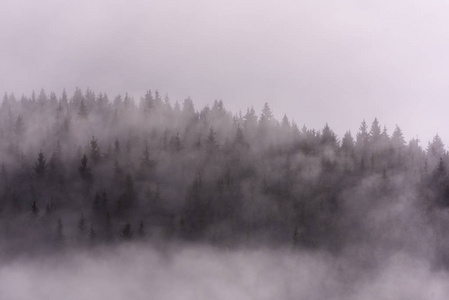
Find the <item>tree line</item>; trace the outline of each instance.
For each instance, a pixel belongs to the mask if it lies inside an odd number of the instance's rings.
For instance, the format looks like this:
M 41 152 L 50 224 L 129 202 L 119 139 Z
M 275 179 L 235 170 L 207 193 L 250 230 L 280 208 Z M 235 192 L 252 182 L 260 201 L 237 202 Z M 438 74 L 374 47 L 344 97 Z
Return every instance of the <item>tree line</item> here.
M 391 133 L 375 119 L 369 126 L 364 119 L 354 136 L 349 130 L 340 139 L 327 124 L 320 130 L 300 127 L 286 116 L 277 121 L 267 103 L 258 114 L 252 106 L 243 113 L 232 113 L 225 108 L 221 100 L 197 110 L 189 97 L 180 104 L 149 90 L 137 101 L 128 94 L 110 100 L 106 94 L 77 88 L 70 98 L 65 91 L 59 96 L 44 91 L 17 99 L 13 94 L 5 94 L 0 109 L 0 249 L 5 250 L 80 247 L 137 240 L 177 240 L 202 241 L 224 245 L 252 243 L 284 245 L 306 248 L 321 248 L 338 251 L 348 245 L 368 240 L 374 242 L 374 229 L 367 224 L 366 217 L 381 209 L 388 209 L 406 195 L 430 228 L 448 221 L 438 213 L 449 207 L 449 179 L 447 169 L 449 158 L 443 142 L 437 134 L 424 149 L 416 138 L 406 142 L 398 125 Z

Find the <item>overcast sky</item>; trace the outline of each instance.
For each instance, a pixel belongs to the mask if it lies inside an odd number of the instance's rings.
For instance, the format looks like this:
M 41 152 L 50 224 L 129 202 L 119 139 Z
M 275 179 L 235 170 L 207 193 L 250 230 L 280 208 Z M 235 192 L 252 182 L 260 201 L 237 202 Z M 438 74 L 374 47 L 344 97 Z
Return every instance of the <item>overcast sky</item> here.
M 267 101 L 279 119 L 285 113 L 300 125 L 322 129 L 326 122 L 341 136 L 348 128 L 355 134 L 363 118 L 370 124 L 375 117 L 392 132 L 396 123 L 403 129 L 407 139 L 418 136 L 424 146 L 438 132 L 449 146 L 449 1 L 425 0 L 339 0 L 251 1 L 229 0 L 130 1 L 112 0 L 69 1 L 53 0 L 1 0 L 0 8 L 0 92 L 30 95 L 32 90 L 54 91 L 59 95 L 64 87 L 70 93 L 77 86 L 83 89 L 89 87 L 97 92 L 107 92 L 111 99 L 115 94 L 128 92 L 138 98 L 148 89 L 156 89 L 181 103 L 189 94 L 198 106 L 210 104 L 216 99 L 223 99 L 226 107 L 236 112 L 252 105 L 258 113 Z

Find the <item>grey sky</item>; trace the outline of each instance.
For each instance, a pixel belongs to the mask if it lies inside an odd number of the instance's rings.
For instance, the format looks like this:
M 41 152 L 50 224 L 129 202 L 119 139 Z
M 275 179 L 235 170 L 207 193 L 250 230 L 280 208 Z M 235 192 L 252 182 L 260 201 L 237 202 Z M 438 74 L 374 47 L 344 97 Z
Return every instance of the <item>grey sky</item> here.
M 55 91 L 59 96 L 64 86 L 70 94 L 76 86 L 106 92 L 112 97 L 119 93 L 129 92 L 138 98 L 149 88 L 168 94 L 173 101 L 181 101 L 190 95 L 198 106 L 212 103 L 216 99 L 222 99 L 232 111 L 244 110 L 251 104 L 259 113 L 264 102 L 268 102 L 279 119 L 285 113 L 300 125 L 321 129 L 326 121 L 341 136 L 346 129 L 357 130 L 364 117 L 370 125 L 375 116 L 392 131 L 396 122 L 402 128 L 407 138 L 418 136 L 425 144 L 438 132 L 449 145 L 448 116 L 449 84 L 449 1 L 404 0 L 392 1 L 378 0 L 248 1 L 226 0 L 135 1 L 103 0 L 96 1 L 4 0 L 0 2 L 0 92 L 13 92 L 18 96 L 42 89 Z

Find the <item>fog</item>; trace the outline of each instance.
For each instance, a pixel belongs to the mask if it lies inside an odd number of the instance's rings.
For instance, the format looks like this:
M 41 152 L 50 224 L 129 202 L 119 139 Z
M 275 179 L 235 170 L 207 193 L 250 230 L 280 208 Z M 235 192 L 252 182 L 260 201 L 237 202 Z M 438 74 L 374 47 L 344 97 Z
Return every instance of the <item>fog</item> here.
M 391 299 L 417 297 L 425 299 L 446 299 L 448 294 L 446 286 L 449 264 L 449 182 L 449 158 L 442 139 L 437 134 L 424 149 L 416 139 L 406 141 L 400 128 L 396 127 L 390 136 L 375 118 L 370 125 L 363 121 L 354 137 L 349 131 L 341 138 L 327 124 L 323 129 L 300 128 L 286 117 L 278 122 L 267 103 L 259 113 L 249 107 L 245 114 L 233 113 L 220 100 L 202 108 L 188 97 L 180 104 L 149 90 L 137 100 L 129 95 L 106 96 L 102 93 L 76 88 L 72 95 L 41 92 L 17 98 L 12 94 L 6 94 L 0 107 L 0 264 L 0 298 L 11 299 L 124 299 L 163 298 L 274 299 Z
M 298 124 L 320 129 L 327 121 L 340 136 L 350 128 L 354 133 L 362 119 L 371 120 L 378 116 L 390 129 L 399 124 L 407 138 L 418 137 L 426 144 L 437 132 L 447 141 L 449 137 L 440 127 L 445 123 L 449 55 L 447 37 L 448 19 L 448 4 L 443 1 L 354 1 L 348 0 L 331 3 L 327 1 L 263 1 L 243 3 L 238 1 L 132 1 L 83 1 L 74 3 L 46 0 L 37 2 L 28 0 L 3 1 L 0 30 L 1 50 L 0 90 L 28 94 L 43 88 L 60 94 L 64 86 L 71 95 L 75 86 L 116 94 L 128 92 L 138 98 L 149 88 L 158 89 L 179 102 L 189 95 L 202 106 L 222 98 L 233 111 L 244 110 L 251 105 L 259 109 L 268 101 L 279 120 L 286 111 Z
M 398 253 L 385 258 L 375 269 L 368 273 L 349 258 L 337 258 L 321 253 L 300 252 L 294 253 L 288 249 L 266 249 L 226 250 L 209 247 L 166 245 L 163 250 L 148 246 L 138 245 L 114 249 L 102 250 L 89 254 L 75 253 L 23 261 L 3 262 L 0 271 L 0 298 L 5 299 L 145 299 L 274 299 L 356 299 L 360 300 L 383 299 L 447 299 L 449 292 L 447 284 L 448 273 L 432 269 L 428 262 L 402 253 Z
M 4 93 L 0 107 L 0 299 L 411 299 L 447 299 L 449 259 L 449 155 L 446 151 L 449 135 L 445 130 L 449 45 L 447 38 L 449 5 L 443 1 L 312 1 L 186 1 L 57 1 L 5 0 L 0 11 L 0 92 Z

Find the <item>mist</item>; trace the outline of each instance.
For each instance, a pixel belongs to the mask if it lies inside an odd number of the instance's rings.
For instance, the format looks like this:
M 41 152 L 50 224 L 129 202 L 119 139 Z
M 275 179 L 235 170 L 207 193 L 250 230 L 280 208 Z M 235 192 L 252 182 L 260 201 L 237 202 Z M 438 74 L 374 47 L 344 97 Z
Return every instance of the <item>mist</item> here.
M 354 136 L 349 130 L 340 138 L 327 123 L 322 129 L 300 127 L 286 115 L 279 122 L 266 102 L 257 113 L 253 107 L 248 107 L 245 114 L 228 110 L 222 100 L 201 108 L 188 96 L 180 103 L 151 90 L 137 98 L 128 94 L 111 96 L 88 89 L 75 88 L 73 94 L 41 91 L 17 98 L 12 93 L 4 95 L 0 111 L 0 298 L 49 299 L 60 297 L 71 299 L 143 299 L 152 295 L 157 298 L 288 299 L 362 299 L 410 297 L 414 295 L 427 299 L 442 299 L 448 295 L 445 286 L 449 265 L 447 232 L 449 228 L 449 158 L 443 141 L 438 134 L 424 148 L 418 139 L 406 140 L 399 125 L 391 133 L 376 117 L 370 124 L 363 120 Z
M 233 112 L 245 111 L 248 106 L 262 107 L 265 102 L 270 103 L 278 119 L 287 111 L 298 124 L 320 129 L 327 121 L 341 137 L 346 130 L 356 131 L 362 119 L 371 120 L 379 116 L 389 129 L 400 123 L 407 138 L 417 137 L 427 144 L 437 132 L 447 141 L 449 137 L 440 127 L 445 122 L 447 66 L 449 62 L 447 36 L 447 4 L 442 1 L 396 1 L 392 3 L 384 1 L 340 1 L 338 5 L 322 1 L 259 1 L 257 5 L 235 1 L 187 1 L 135 1 L 131 4 L 123 1 L 97 1 L 70 3 L 48 0 L 37 3 L 27 0 L 5 2 L 0 33 L 3 46 L 0 52 L 0 59 L 3 66 L 0 72 L 0 85 L 4 91 L 29 94 L 42 88 L 60 93 L 65 86 L 70 95 L 76 86 L 114 94 L 129 94 L 139 98 L 149 87 L 169 92 L 172 98 L 179 101 L 190 95 L 201 107 L 221 98 Z
M 92 253 L 80 253 L 36 260 L 17 261 L 2 265 L 0 276 L 2 284 L 0 296 L 5 299 L 58 299 L 62 297 L 66 299 L 148 299 L 148 297 L 160 299 L 276 299 L 382 299 L 412 298 L 427 299 L 446 299 L 449 291 L 447 285 L 448 276 L 446 272 L 436 271 L 425 261 L 400 253 L 385 258 L 377 268 L 368 273 L 350 259 L 330 257 L 323 253 L 300 252 L 294 253 L 287 249 L 250 249 L 235 251 L 229 251 L 208 247 L 169 245 L 162 250 L 146 246 L 138 245 L 130 247 L 120 247 L 114 250 L 103 250 Z
M 0 92 L 0 295 L 0 299 L 359 299 L 448 299 L 447 279 L 449 264 L 449 156 L 447 149 L 449 134 L 445 131 L 448 66 L 447 18 L 448 4 L 441 1 L 352 1 L 260 1 L 256 3 L 231 1 L 89 1 L 67 2 L 55 1 L 5 0 L 0 11 Z

